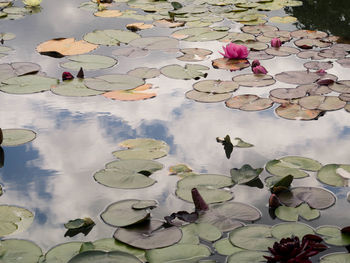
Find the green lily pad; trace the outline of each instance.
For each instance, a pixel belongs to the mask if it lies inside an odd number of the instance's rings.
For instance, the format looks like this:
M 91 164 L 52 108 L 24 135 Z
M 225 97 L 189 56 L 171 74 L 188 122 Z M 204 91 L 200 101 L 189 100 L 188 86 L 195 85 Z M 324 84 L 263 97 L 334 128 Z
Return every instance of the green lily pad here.
M 82 246 L 83 242 L 68 242 L 66 243 L 60 244 L 51 248 L 46 254 L 45 257 L 45 262 L 50 263 L 65 263 L 69 261 L 72 257 L 78 254 L 79 254 L 81 246 Z
M 63 81 L 62 83 L 56 86 L 52 86 L 51 89 L 52 92 L 57 95 L 73 97 L 79 97 L 92 96 L 99 95 L 103 93 L 103 91 L 99 91 L 88 88 L 84 83 L 84 80 L 77 78 L 76 79 Z
M 269 25 L 254 25 L 252 26 L 243 26 L 241 29 L 243 32 L 251 34 L 258 35 L 261 33 L 263 33 L 271 31 L 277 31 L 278 29 L 277 27 Z
M 250 94 L 242 94 L 244 95 L 239 95 L 231 98 L 226 101 L 225 104 L 228 108 L 244 110 L 245 111 L 258 111 L 270 108 L 273 104 L 274 102 L 271 100 L 267 98 L 261 98 L 256 95 Z
M 305 219 L 306 220 L 312 220 L 317 218 L 320 216 L 320 212 L 316 209 L 314 209 L 310 208 L 307 204 L 304 203 L 299 206 L 294 208 L 295 207 L 279 206 L 275 211 L 275 215 L 280 219 L 286 221 L 298 221 L 299 216 Z
M 300 51 L 296 48 L 284 46 L 282 46 L 278 48 L 274 47 L 271 47 L 265 50 L 266 53 L 270 55 L 277 56 L 285 57 L 290 55 L 299 53 Z
M 270 96 L 273 96 L 271 97 L 283 100 L 289 100 L 301 98 L 305 96 L 306 96 L 307 91 L 306 89 L 298 88 L 278 88 L 270 91 Z
M 240 169 L 234 168 L 230 170 L 231 178 L 232 176 L 232 181 L 237 184 L 246 184 L 258 178 L 260 173 L 263 171 L 263 168 L 253 169 L 250 165 L 246 164 L 247 165 L 243 165 Z
M 179 60 L 189 62 L 195 62 L 202 61 L 208 58 L 208 56 L 212 54 L 212 51 L 206 49 L 196 48 L 186 48 L 180 50 L 184 55 L 176 58 Z
M 214 247 L 217 253 L 218 253 L 221 255 L 223 255 L 228 256 L 238 252 L 243 251 L 243 249 L 238 247 L 233 246 L 229 239 L 227 238 L 223 238 L 214 243 Z
M 208 27 L 195 27 L 191 28 L 181 29 L 179 30 L 174 32 L 171 36 L 177 39 L 178 39 L 195 42 L 202 41 L 208 41 L 217 40 L 225 37 L 228 33 L 225 31 L 216 31 Z
M 320 263 L 350 263 L 350 254 L 348 253 L 331 253 L 333 254 L 328 254 L 320 258 Z
M 333 193 L 327 190 L 322 188 L 312 187 L 296 187 L 288 191 L 283 191 L 277 194 L 280 201 L 283 204 L 290 207 L 296 207 L 303 203 L 307 203 L 311 208 L 318 209 L 325 209 L 333 205 L 337 201 Z
M 114 238 L 122 242 L 130 245 L 137 248 L 146 249 L 150 249 L 167 247 L 172 245 L 176 243 L 181 240 L 182 234 L 180 229 L 176 227 L 170 227 L 166 228 L 162 227 L 164 223 L 158 220 L 147 220 L 143 222 L 126 228 L 118 228 L 114 234 Z
M 104 185 L 111 187 L 122 189 L 133 189 L 144 188 L 153 185 L 156 181 L 149 177 L 152 173 L 159 170 L 163 168 L 163 165 L 155 161 L 147 160 L 131 159 L 126 160 L 114 161 L 107 164 L 105 169 L 99 171 L 94 174 L 94 179 L 98 182 Z
M 253 263 L 264 262 L 266 259 L 262 256 L 269 256 L 270 254 L 266 252 L 254 251 L 242 251 L 235 253 L 227 258 L 227 263 L 234 263 L 238 262 L 243 263 Z
M 0 236 L 6 236 L 10 234 L 18 233 L 22 232 L 28 228 L 31 224 L 33 222 L 34 216 L 29 210 L 22 208 L 14 206 L 1 205 L 0 208 Z
M 341 229 L 339 227 L 335 226 L 321 226 L 316 229 L 316 234 L 321 235 L 326 243 L 330 245 L 339 246 L 346 246 L 350 245 L 350 235 L 341 233 Z
M 303 237 L 304 235 L 311 234 L 315 234 L 315 232 L 313 228 L 305 224 L 294 222 L 296 223 L 291 223 L 287 222 L 289 223 L 283 223 L 272 226 L 271 231 L 272 235 L 279 240 L 283 238 L 291 237 L 294 236 Z
M 345 186 L 349 186 L 349 182 L 350 176 L 349 177 L 350 169 L 350 165 L 332 164 L 327 164 L 320 169 L 317 174 L 317 178 L 322 182 L 328 185 L 340 187 Z
M 143 79 L 149 79 L 157 77 L 161 74 L 159 70 L 156 68 L 139 67 L 129 71 L 128 72 L 127 74 L 131 76 L 137 77 Z
M 237 90 L 239 86 L 238 83 L 231 81 L 211 80 L 201 80 L 203 81 L 196 82 L 193 86 L 194 89 L 200 92 L 213 93 L 211 94 L 226 93 L 233 92 Z
M 147 210 L 143 209 L 133 209 L 132 206 L 140 200 L 134 199 L 129 199 L 127 200 L 122 200 L 114 203 L 110 205 L 102 212 L 101 217 L 104 222 L 112 226 L 118 227 L 122 227 L 131 225 L 137 223 L 139 223 L 149 218 L 150 214 Z
M 125 252 L 117 251 L 108 252 L 95 250 L 91 250 L 80 253 L 69 260 L 68 263 L 93 263 L 97 262 L 104 263 L 116 263 L 120 262 L 131 263 L 141 263 L 141 261 L 136 257 L 132 255 Z
M 192 172 L 192 169 L 190 168 L 185 164 L 179 164 L 171 166 L 169 168 L 170 175 L 179 175 L 188 173 Z
M 2 132 L 3 136 L 3 140 L 1 144 L 3 146 L 18 146 L 29 142 L 35 139 L 37 134 L 33 131 L 26 129 L 3 129 Z
M 25 263 L 37 263 L 42 255 L 42 251 L 40 247 L 39 247 L 34 243 L 26 240 L 14 239 L 10 239 L 6 240 L 0 240 L 0 245 L 1 263 L 10 263 L 14 262 Z
M 213 225 L 220 229 L 223 232 L 229 231 L 234 229 L 243 225 L 239 220 L 252 222 L 258 220 L 261 216 L 260 211 L 256 208 L 252 206 L 243 203 L 235 202 L 230 201 L 230 202 L 209 205 L 209 210 L 199 216 L 198 222 L 205 222 Z
M 51 86 L 59 84 L 58 83 L 58 79 L 34 75 L 26 75 L 24 76 L 13 77 L 2 81 L 4 85 L 0 86 L 0 90 L 7 93 L 14 94 L 28 94 L 46 91 L 50 90 Z
M 1 32 L 0 35 L 0 40 L 3 39 L 5 41 L 11 40 L 15 38 L 16 36 L 15 34 L 6 32 Z
M 150 53 L 148 52 L 150 51 L 139 48 L 133 47 L 122 47 L 124 48 L 120 48 L 113 51 L 112 54 L 116 56 L 123 56 L 131 58 L 135 58 L 147 56 Z
M 201 77 L 206 77 L 208 73 L 204 73 L 201 71 L 209 70 L 209 68 L 205 66 L 196 64 L 187 64 L 183 67 L 179 65 L 175 64 L 171 65 L 169 65 L 161 68 L 160 70 L 162 74 L 169 78 L 178 79 L 190 80 L 191 79 L 198 79 Z
M 213 103 L 225 101 L 229 99 L 232 95 L 231 93 L 216 93 L 200 92 L 196 90 L 190 90 L 185 93 L 186 98 L 194 100 L 198 102 L 209 103 Z
M 233 81 L 240 83 L 238 84 L 240 85 L 250 87 L 262 87 L 272 85 L 276 82 L 273 77 L 269 75 L 259 74 L 242 74 L 244 75 L 239 75 L 235 77 L 233 77 Z
M 268 54 L 264 51 L 250 51 L 248 57 L 248 59 L 255 60 L 255 59 L 260 60 L 266 60 L 274 58 L 274 56 Z
M 178 244 L 165 248 L 148 250 L 146 253 L 146 257 L 149 262 L 156 262 L 169 263 L 173 262 L 190 263 L 196 263 L 199 259 L 204 258 L 210 256 L 211 253 L 208 247 L 201 245 L 182 244 Z
M 216 203 L 227 201 L 232 199 L 233 197 L 232 193 L 228 191 L 223 189 L 211 188 L 211 186 L 198 186 L 197 189 L 202 197 L 207 204 Z M 192 198 L 191 189 L 187 188 L 177 188 L 175 194 L 181 199 L 189 202 L 193 202 Z M 188 177 L 195 176 L 198 174 L 192 174 L 185 177 L 184 178 L 184 179 Z
M 197 236 L 202 239 L 212 242 L 217 240 L 222 236 L 222 232 L 216 227 L 210 224 L 206 223 L 193 223 L 182 227 L 182 232 L 185 233 L 190 236 Z
M 79 70 L 80 68 L 84 68 L 84 70 L 92 70 L 103 69 L 108 68 L 114 66 L 117 62 L 118 61 L 108 56 L 94 55 L 78 55 L 74 56 L 70 56 L 66 58 L 71 61 L 66 62 L 62 62 L 60 65 L 64 68 L 65 68 L 73 70 Z
M 138 138 L 136 139 L 132 139 L 126 140 L 120 143 L 120 146 L 128 148 L 127 150 L 121 150 L 113 152 L 114 156 L 122 160 L 135 159 L 141 159 L 148 160 L 157 159 L 163 157 L 167 155 L 169 151 L 169 147 L 166 142 L 159 140 L 152 139 L 148 138 Z
M 37 64 L 29 62 L 13 62 L 15 63 L 4 64 L 0 64 L 0 80 L 1 82 L 5 80 L 13 77 L 26 75 L 29 74 L 34 74 L 40 71 L 41 67 Z
M 118 45 L 121 43 L 128 43 L 135 39 L 140 38 L 140 35 L 137 34 L 133 32 L 120 30 L 115 30 L 109 29 L 111 30 L 96 30 L 85 35 L 83 38 L 86 41 L 93 44 L 104 45 L 111 46 Z
M 93 220 L 90 218 L 86 218 L 82 219 L 78 218 L 79 219 L 71 220 L 70 220 L 66 223 L 64 225 L 66 229 L 77 229 L 85 227 L 87 227 L 91 226 L 95 224 Z
M 145 83 L 141 78 L 124 74 L 112 74 L 110 75 L 105 75 L 93 78 L 88 78 L 84 79 L 84 83 L 88 88 L 99 91 L 105 91 L 124 90 L 128 90 L 133 89 Z
M 129 43 L 130 46 L 140 48 L 144 50 L 154 50 L 167 51 L 171 51 L 178 50 L 179 41 L 175 39 L 167 37 L 162 37 L 158 36 L 160 37 L 145 37 L 139 38 L 134 40 Z
M 9 47 L 5 46 L 0 46 L 0 57 L 6 56 L 8 52 L 13 51 L 13 49 Z
M 229 237 L 230 242 L 235 246 L 245 249 L 251 250 L 262 251 L 267 251 L 268 247 L 272 247 L 277 240 L 272 236 L 270 226 L 260 225 L 249 225 L 237 228 L 230 232 Z
M 292 16 L 283 16 L 285 17 L 273 16 L 275 17 L 270 17 L 269 21 L 272 23 L 293 23 L 297 22 L 297 18 Z

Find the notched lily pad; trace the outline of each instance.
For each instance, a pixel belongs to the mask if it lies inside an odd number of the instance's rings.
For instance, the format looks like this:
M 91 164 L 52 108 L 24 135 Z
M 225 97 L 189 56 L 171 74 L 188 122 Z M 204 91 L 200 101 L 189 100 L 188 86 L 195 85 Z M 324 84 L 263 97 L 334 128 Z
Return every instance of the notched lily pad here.
M 275 75 L 276 80 L 286 83 L 291 84 L 295 84 L 299 85 L 306 84 L 310 84 L 314 82 L 319 79 L 320 79 L 320 76 L 317 74 L 312 72 L 302 71 L 286 71 Z
M 160 37 L 145 37 L 139 38 L 134 40 L 129 43 L 130 46 L 139 48 L 145 50 L 157 50 L 169 52 L 178 50 L 179 41 L 175 39 L 167 37 L 162 37 L 158 36 Z
M 320 212 L 316 209 L 314 209 L 310 208 L 307 204 L 304 203 L 296 207 L 292 207 L 282 206 L 277 207 L 275 211 L 274 211 L 276 216 L 280 219 L 286 221 L 298 221 L 299 216 L 300 217 L 306 220 L 313 220 L 319 217 L 320 216 Z
M 38 262 L 42 256 L 42 251 L 40 247 L 34 243 L 30 241 L 18 239 L 9 239 L 5 240 L 0 240 L 0 247 L 1 261 L 5 263 L 16 262 L 26 262 L 31 263 Z
M 117 62 L 118 61 L 108 56 L 96 55 L 77 55 L 75 56 L 70 56 L 66 58 L 70 61 L 66 62 L 61 62 L 61 67 L 66 68 L 74 70 L 79 70 L 80 68 L 84 68 L 84 70 L 92 70 L 103 69 L 108 68 L 114 66 Z
M 2 143 L 0 143 L 3 146 L 17 146 L 30 142 L 36 138 L 36 134 L 34 131 L 26 129 L 2 129 L 2 139 L 3 137 Z
M 227 93 L 236 91 L 239 87 L 239 84 L 233 81 L 210 80 L 209 80 L 201 80 L 203 81 L 196 82 L 193 86 L 194 89 L 200 92 L 205 92 L 215 94 L 223 93 Z
M 258 111 L 270 108 L 273 104 L 273 101 L 267 98 L 261 98 L 256 95 L 250 94 L 243 94 L 245 95 L 240 95 L 233 97 L 225 102 L 225 105 L 230 108 L 234 109 L 238 109 L 246 111 Z
M 207 49 L 195 48 L 186 48 L 180 50 L 184 55 L 177 57 L 178 60 L 190 62 L 195 62 L 202 61 L 208 58 L 208 56 L 212 54 L 212 51 Z
M 6 236 L 12 234 L 19 233 L 25 230 L 30 226 L 33 221 L 34 217 L 33 213 L 26 209 L 14 206 L 2 205 L 0 207 L 0 235 L 1 237 Z
M 38 64 L 33 63 L 29 62 L 13 62 L 15 63 L 4 64 L 0 64 L 0 81 L 3 81 L 12 77 L 27 75 L 31 74 L 35 74 L 39 72 L 41 68 Z
M 294 54 L 296 54 L 300 52 L 298 49 L 292 47 L 282 46 L 278 48 L 274 47 L 271 47 L 265 50 L 266 53 L 270 55 L 277 56 L 281 56 L 283 57 L 288 56 Z
M 317 118 L 323 112 L 320 110 L 310 110 L 302 108 L 300 105 L 296 104 L 288 103 L 286 103 L 279 106 L 279 107 L 275 109 L 276 114 L 281 117 L 286 119 L 295 120 L 313 120 Z
M 233 77 L 233 81 L 238 82 L 240 86 L 255 87 L 262 87 L 272 85 L 276 82 L 272 76 L 263 74 L 242 74 L 244 75 L 240 75 Z
M 249 183 L 259 178 L 260 173 L 263 171 L 263 168 L 259 168 L 255 169 L 250 166 L 251 165 L 245 164 L 247 165 L 243 165 L 240 169 L 236 168 L 231 169 L 230 172 L 232 180 L 237 184 L 248 184 L 249 186 Z
M 320 169 L 317 174 L 317 178 L 322 182 L 328 185 L 334 186 L 338 187 L 349 186 L 350 172 L 350 165 L 342 164 L 327 164 Z
M 136 257 L 135 256 L 125 252 L 119 251 L 114 251 L 110 252 L 95 250 L 89 250 L 81 253 L 80 253 L 69 260 L 68 263 L 90 263 L 97 262 L 104 263 L 115 262 L 136 263 L 140 263 L 143 261 L 141 261 Z
M 304 38 L 317 39 L 321 39 L 326 37 L 329 35 L 326 33 L 321 31 L 307 30 L 296 30 L 290 33 L 293 38 Z
M 75 97 L 79 97 L 92 96 L 99 95 L 103 93 L 103 91 L 99 91 L 91 89 L 90 89 L 85 85 L 83 80 L 78 78 L 71 80 L 66 80 L 59 84 L 59 85 L 51 87 L 51 91 L 55 94 L 63 96 Z
M 205 66 L 196 64 L 187 64 L 183 67 L 179 65 L 175 64 L 172 65 L 165 66 L 160 69 L 160 70 L 162 74 L 169 78 L 178 79 L 190 80 L 191 79 L 198 79 L 202 77 L 206 78 L 207 74 L 202 72 L 203 71 L 209 70 L 209 68 Z
M 232 71 L 241 70 L 250 66 L 250 64 L 248 60 L 244 59 L 235 59 L 223 58 L 219 58 L 212 61 L 212 66 L 217 69 L 224 69 Z
M 25 76 L 12 77 L 1 82 L 6 85 L 4 85 L 0 86 L 0 90 L 7 93 L 14 94 L 28 94 L 42 92 L 50 90 L 51 86 L 59 84 L 58 83 L 58 79 L 46 77 L 35 75 L 23 75 Z
M 321 226 L 316 229 L 317 234 L 322 236 L 325 242 L 326 243 L 330 245 L 339 246 L 346 246 L 350 245 L 350 237 L 348 234 L 344 234 L 342 233 L 340 228 L 336 226 Z
M 306 109 L 313 110 L 330 111 L 342 109 L 346 104 L 346 102 L 339 99 L 339 98 L 335 96 L 330 96 L 314 95 L 312 96 L 308 96 L 300 99 L 298 103 L 304 108 Z
M 90 33 L 87 34 L 82 38 L 86 41 L 93 44 L 102 45 L 113 46 L 118 45 L 121 43 L 128 43 L 132 41 L 133 40 L 140 38 L 141 37 L 137 34 L 133 32 L 120 30 L 115 30 L 112 29 L 108 30 L 96 30 Z
M 157 68 L 139 67 L 137 68 L 136 68 L 127 72 L 128 75 L 136 77 L 143 79 L 149 79 L 157 77 L 161 74 L 159 70 Z

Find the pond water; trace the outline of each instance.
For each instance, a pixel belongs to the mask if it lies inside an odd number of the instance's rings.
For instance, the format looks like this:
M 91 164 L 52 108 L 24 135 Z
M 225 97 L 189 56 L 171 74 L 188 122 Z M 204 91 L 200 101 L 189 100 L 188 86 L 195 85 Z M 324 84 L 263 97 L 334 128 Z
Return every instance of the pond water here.
M 193 211 L 193 204 L 179 199 L 175 193 L 178 176 L 169 176 L 169 167 L 180 163 L 187 164 L 196 173 L 220 174 L 230 176 L 230 169 L 249 164 L 255 168 L 264 167 L 268 161 L 286 156 L 299 156 L 311 158 L 323 164 L 350 164 L 349 152 L 350 144 L 350 114 L 345 110 L 329 111 L 319 119 L 307 121 L 289 120 L 280 117 L 274 112 L 279 103 L 263 111 L 244 111 L 227 108 L 224 102 L 212 103 L 201 103 L 186 98 L 184 94 L 199 80 L 172 79 L 161 75 L 148 80 L 157 96 L 151 99 L 136 101 L 121 101 L 108 99 L 102 96 L 80 97 L 57 96 L 50 91 L 24 95 L 8 94 L 0 91 L 0 125 L 1 129 L 16 128 L 30 129 L 38 133 L 34 141 L 15 147 L 4 147 L 5 164 L 0 170 L 0 181 L 4 192 L 0 199 L 0 203 L 26 208 L 35 214 L 34 221 L 28 229 L 20 233 L 3 237 L 29 240 L 35 242 L 45 252 L 57 244 L 72 241 L 92 241 L 113 236 L 115 228 L 104 223 L 100 216 L 107 206 L 117 201 L 127 199 L 157 200 L 160 204 L 152 212 L 152 217 L 160 219 L 179 210 Z M 130 18 L 106 18 L 93 16 L 93 12 L 78 8 L 83 1 L 55 0 L 44 0 L 41 4 L 42 11 L 17 20 L 0 20 L 0 32 L 12 32 L 17 37 L 4 43 L 15 50 L 0 59 L 0 63 L 25 62 L 36 62 L 48 76 L 60 79 L 63 71 L 68 71 L 58 64 L 66 59 L 41 55 L 35 50 L 38 44 L 54 38 L 74 37 L 80 40 L 88 32 L 107 29 L 125 29 L 125 25 L 137 21 Z M 125 139 L 150 138 L 166 141 L 170 148 L 168 155 L 157 160 L 165 166 L 150 176 L 157 181 L 153 186 L 140 189 L 125 190 L 107 187 L 94 181 L 93 175 L 107 163 L 116 160 L 111 152 L 122 149 L 118 144 Z M 320 30 L 349 39 L 349 2 L 345 1 L 303 1 L 305 6 L 287 8 L 262 13 L 272 16 L 294 15 L 299 22 L 292 24 L 266 24 L 278 26 L 282 30 L 309 29 Z M 111 52 L 121 47 L 100 46 L 90 53 L 118 58 L 118 64 L 108 69 L 85 71 L 85 77 L 94 77 L 108 74 L 125 73 L 137 67 L 161 68 L 167 65 L 191 63 L 177 60 L 178 52 L 151 51 L 146 57 L 134 58 L 115 56 Z M 335 205 L 321 211 L 321 216 L 313 221 L 299 220 L 313 227 L 332 225 L 344 227 L 349 225 L 349 203 L 347 199 L 348 188 L 329 186 L 317 180 L 315 172 L 309 172 L 309 177 L 292 181 L 294 186 L 306 186 L 323 187 L 333 192 L 337 198 Z M 236 185 L 231 189 L 235 201 L 253 205 L 261 211 L 263 217 L 256 223 L 272 225 L 283 222 L 279 218 L 273 219 L 269 216 L 268 202 L 270 193 L 266 187 L 260 189 L 243 185 Z M 211 67 L 211 60 L 222 57 L 219 52 L 226 43 L 215 41 L 201 42 L 179 41 L 180 48 L 205 48 L 213 52 L 208 59 L 196 63 L 210 67 L 207 79 L 231 80 L 236 75 L 252 73 L 250 68 L 232 72 Z M 304 70 L 303 64 L 307 61 L 293 55 L 286 57 L 279 57 L 260 61 L 272 77 L 284 71 Z M 66 230 L 63 224 L 74 218 L 91 217 L 96 224 L 88 235 L 79 234 L 73 237 L 64 237 Z M 228 134 L 233 138 L 238 137 L 255 146 L 250 148 L 234 148 L 230 159 L 226 158 L 222 145 L 216 142 L 216 137 L 223 137 Z M 240 87 L 233 96 L 249 93 L 268 98 L 270 90 L 277 88 L 293 88 L 297 85 L 278 82 L 268 87 Z M 155 28 L 138 31 L 141 36 L 168 36 L 177 29 Z M 326 72 L 335 75 L 341 80 L 349 79 L 349 69 L 333 62 L 333 67 Z M 232 32 L 240 32 L 241 24 L 225 20 L 214 25 L 230 27 Z M 344 247 L 333 247 L 320 255 L 335 251 L 346 251 Z M 113 9 L 127 10 L 127 3 L 119 3 Z M 334 17 L 339 17 L 345 24 L 330 24 Z M 217 262 L 225 262 L 225 256 L 213 255 Z M 265 169 L 260 176 L 262 180 L 270 175 Z M 329 16 L 325 18 L 317 10 L 327 11 Z M 23 6 L 21 2 L 15 1 L 15 6 Z M 334 8 L 336 2 L 340 8 Z M 341 19 L 342 9 L 345 15 Z M 292 42 L 285 45 L 293 46 Z

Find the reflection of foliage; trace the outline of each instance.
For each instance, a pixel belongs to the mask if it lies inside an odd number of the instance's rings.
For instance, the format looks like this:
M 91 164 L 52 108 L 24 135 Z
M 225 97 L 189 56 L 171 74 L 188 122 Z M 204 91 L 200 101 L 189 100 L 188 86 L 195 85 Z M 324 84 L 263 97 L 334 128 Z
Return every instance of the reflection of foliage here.
M 349 29 L 350 23 L 350 0 L 303 0 L 303 6 L 299 7 L 288 7 L 284 10 L 289 14 L 294 16 L 298 18 L 297 27 L 301 29 L 320 30 L 330 33 L 334 35 L 342 37 L 350 41 L 350 33 Z

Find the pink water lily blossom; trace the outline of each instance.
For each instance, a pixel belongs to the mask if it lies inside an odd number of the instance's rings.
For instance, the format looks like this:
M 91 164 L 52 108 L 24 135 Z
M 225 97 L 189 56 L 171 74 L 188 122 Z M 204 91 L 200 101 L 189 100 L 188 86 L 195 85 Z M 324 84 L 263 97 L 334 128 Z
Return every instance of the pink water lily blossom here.
M 254 74 L 267 74 L 268 72 L 265 67 L 264 67 L 260 65 L 258 66 L 252 67 L 252 70 Z
M 278 38 L 273 38 L 271 41 L 271 46 L 277 48 L 279 48 L 282 44 L 281 40 Z
M 223 47 L 224 53 L 218 52 L 226 58 L 233 59 L 246 59 L 249 53 L 248 49 L 247 47 L 243 45 L 239 45 L 234 43 L 228 43 L 225 48 L 223 45 Z

